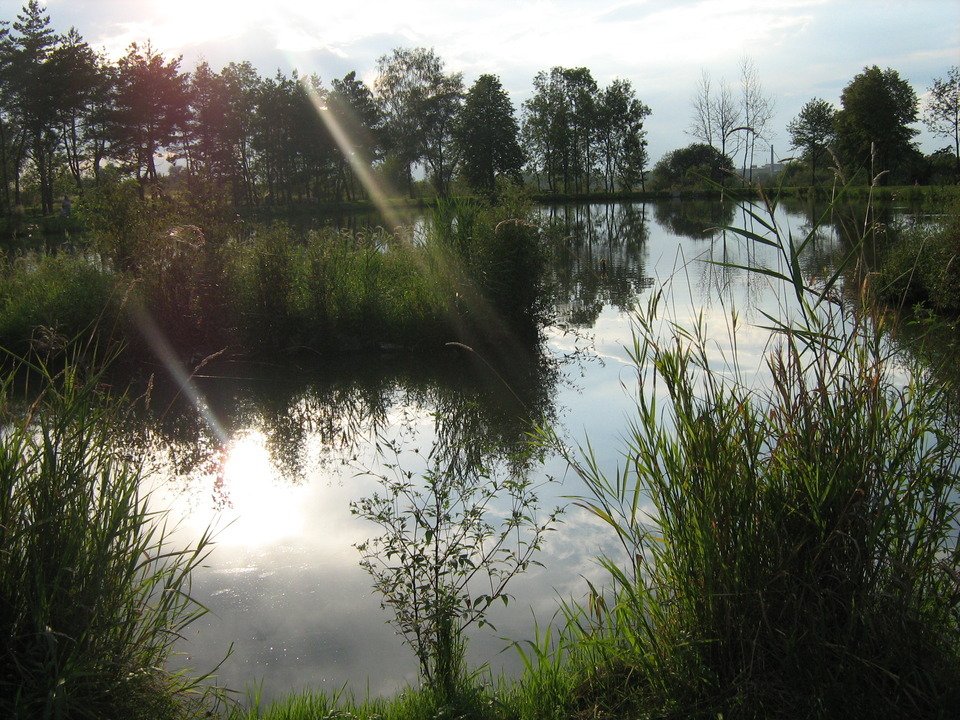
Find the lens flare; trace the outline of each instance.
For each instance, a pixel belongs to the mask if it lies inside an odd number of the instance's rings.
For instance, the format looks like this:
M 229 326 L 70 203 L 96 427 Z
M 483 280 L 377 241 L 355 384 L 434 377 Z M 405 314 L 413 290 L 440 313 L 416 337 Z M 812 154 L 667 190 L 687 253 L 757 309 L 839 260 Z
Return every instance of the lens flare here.
M 165 337 L 145 307 L 138 301 L 133 301 L 131 309 L 136 325 L 156 356 L 184 394 L 202 417 L 221 445 L 225 446 L 229 440 L 228 435 L 202 395 Z
M 367 159 L 357 150 L 358 144 L 351 135 L 351 128 L 344 126 L 306 75 L 300 75 L 301 85 L 330 134 L 366 191 L 371 200 L 393 230 L 404 224 L 403 220 L 394 208 L 387 201 L 391 189 L 387 187 L 374 175 Z M 349 108 L 343 108 L 342 114 L 351 115 Z M 354 121 L 349 124 L 357 128 L 360 124 Z

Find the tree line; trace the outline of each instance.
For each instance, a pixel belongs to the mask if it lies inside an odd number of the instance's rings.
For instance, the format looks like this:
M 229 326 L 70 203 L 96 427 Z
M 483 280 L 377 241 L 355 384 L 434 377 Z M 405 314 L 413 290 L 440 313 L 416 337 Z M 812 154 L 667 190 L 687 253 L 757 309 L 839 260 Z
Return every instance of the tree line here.
M 454 181 L 472 192 L 491 193 L 502 182 L 520 182 L 526 172 L 546 189 L 561 192 L 626 189 L 642 184 L 646 155 L 644 120 L 650 113 L 627 80 L 619 79 L 601 89 L 587 68 L 557 68 L 538 74 L 520 119 L 498 76 L 484 73 L 467 89 L 461 73 L 451 72 L 431 48 L 397 49 L 377 60 L 377 75 L 370 88 L 353 71 L 325 85 L 318 76 L 279 72 L 265 78 L 248 62 L 231 62 L 218 72 L 204 61 L 187 73 L 178 58 L 165 57 L 149 44 L 133 44 L 115 63 L 93 50 L 73 27 L 65 35 L 53 31 L 49 16 L 37 0 L 30 0 L 12 22 L 0 22 L 0 202 L 7 213 L 24 202 L 25 187 L 37 188 L 42 210 L 51 212 L 60 193 L 81 193 L 107 176 L 133 178 L 144 196 L 156 189 L 162 169 L 196 190 L 227 194 L 236 206 L 361 199 L 368 193 L 361 178 L 371 172 L 400 191 L 413 192 L 415 177 L 427 179 L 438 196 L 449 195 Z
M 518 112 L 497 76 L 483 73 L 470 87 L 430 48 L 398 48 L 378 59 L 371 87 L 353 71 L 325 85 L 317 75 L 280 72 L 264 78 L 250 62 L 232 62 L 217 71 L 204 61 L 186 72 L 179 57 L 166 57 L 148 44 L 133 44 L 114 62 L 93 50 L 76 29 L 57 34 L 39 0 L 30 0 L 12 22 L 0 21 L 0 211 L 8 215 L 28 199 L 52 213 L 58 197 L 121 178 L 132 178 L 143 196 L 157 191 L 162 172 L 187 185 L 194 197 L 228 198 L 236 207 L 366 199 L 371 179 L 410 195 L 421 178 L 441 197 L 457 192 L 494 193 L 500 184 L 525 182 L 541 191 L 562 194 L 647 190 L 648 159 L 645 121 L 651 112 L 627 79 L 616 79 L 602 88 L 587 67 L 555 67 L 535 74 L 531 93 Z M 856 76 L 842 92 L 840 109 L 817 97 L 808 102 L 788 128 L 814 183 L 827 162 L 868 168 L 898 182 L 925 181 L 924 160 L 913 140 L 921 106 L 915 92 L 894 70 L 871 67 Z M 667 154 L 654 168 L 652 181 L 659 189 L 733 176 L 736 166 L 750 180 L 758 141 L 769 139 L 774 100 L 763 89 L 756 66 L 747 58 L 741 62 L 739 92 L 704 72 L 695 91 L 689 134 L 700 142 Z M 953 159 L 955 177 L 960 177 L 959 70 L 956 66 L 931 87 L 923 118 L 932 131 L 953 141 L 934 160 Z
M 960 182 L 960 66 L 951 66 L 945 78 L 934 79 L 926 100 L 922 105 L 922 119 L 933 135 L 950 139 L 950 144 L 927 158 L 923 157 L 913 140 L 918 130 L 912 126 L 921 116 L 921 104 L 914 88 L 892 68 L 881 69 L 874 65 L 857 74 L 843 90 L 839 109 L 822 98 L 811 98 L 787 127 L 793 148 L 800 151 L 802 160 L 809 168 L 811 185 L 818 181 L 817 171 L 835 162 L 852 169 L 861 166 L 883 183 L 926 182 L 934 172 Z

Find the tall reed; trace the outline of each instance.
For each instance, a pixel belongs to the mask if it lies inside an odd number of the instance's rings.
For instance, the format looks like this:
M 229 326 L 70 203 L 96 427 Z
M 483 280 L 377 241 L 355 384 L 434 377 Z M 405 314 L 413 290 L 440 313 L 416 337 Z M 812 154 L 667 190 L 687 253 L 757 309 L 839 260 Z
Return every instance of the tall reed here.
M 641 382 L 620 471 L 610 476 L 588 452 L 569 459 L 589 490 L 579 503 L 611 527 L 624 552 L 601 559 L 611 578 L 608 592 L 594 592 L 589 607 L 570 611 L 566 642 L 580 684 L 570 710 L 600 716 L 765 718 L 776 717 L 949 717 L 960 705 L 960 549 L 958 545 L 958 478 L 960 442 L 948 419 L 947 397 L 921 366 L 903 364 L 889 352 L 880 323 L 855 298 L 849 307 L 833 301 L 843 269 L 816 287 L 802 277 L 800 256 L 812 234 L 796 239 L 779 231 L 770 205 L 751 213 L 759 230 L 730 229 L 748 240 L 778 247 L 784 269 L 749 268 L 782 282 L 798 299 L 797 321 L 770 318 L 779 339 L 768 359 L 771 383 L 767 388 L 745 387 L 737 368 L 717 367 L 714 348 L 701 323 L 688 327 L 658 320 L 656 300 L 639 319 L 631 354 Z
M 210 538 L 204 535 L 194 547 L 178 551 L 169 545 L 165 516 L 152 510 L 141 489 L 142 471 L 138 461 L 125 453 L 116 440 L 123 435 L 123 401 L 108 396 L 100 374 L 86 372 L 70 362 L 56 374 L 40 362 L 17 367 L 2 379 L 3 430 L 0 439 L 0 637 L 0 716 L 18 718 L 177 718 L 202 716 L 208 708 L 197 680 L 185 673 L 166 671 L 165 664 L 181 631 L 205 610 L 190 597 L 190 572 L 207 556 Z M 23 374 L 30 376 L 29 394 L 22 393 Z

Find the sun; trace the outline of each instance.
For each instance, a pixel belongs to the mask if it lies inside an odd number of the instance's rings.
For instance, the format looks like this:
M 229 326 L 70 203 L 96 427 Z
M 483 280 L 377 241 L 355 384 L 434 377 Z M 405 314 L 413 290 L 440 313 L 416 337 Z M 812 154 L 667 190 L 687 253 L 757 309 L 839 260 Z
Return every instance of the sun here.
M 228 506 L 225 515 L 234 519 L 218 538 L 218 542 L 255 547 L 268 545 L 303 533 L 304 523 L 302 489 L 279 480 L 278 473 L 271 460 L 265 436 L 257 430 L 236 435 L 229 444 L 218 478 L 223 496 Z
M 160 48 L 182 48 L 214 41 L 226 41 L 239 38 L 246 33 L 265 26 L 274 20 L 276 12 L 275 5 L 255 0 L 172 0 L 151 0 L 141 20 L 153 43 Z

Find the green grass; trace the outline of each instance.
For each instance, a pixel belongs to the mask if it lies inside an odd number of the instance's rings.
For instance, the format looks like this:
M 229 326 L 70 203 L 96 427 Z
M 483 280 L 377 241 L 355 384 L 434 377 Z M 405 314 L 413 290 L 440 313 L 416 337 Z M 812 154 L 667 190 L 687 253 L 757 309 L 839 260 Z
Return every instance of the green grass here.
M 4 263 L 0 272 L 0 346 L 19 353 L 26 353 L 32 347 L 43 349 L 65 348 L 69 339 L 88 335 L 95 325 L 100 324 L 105 330 L 114 325 L 119 289 L 115 276 L 82 256 L 66 254 L 53 255 L 29 253 Z
M 878 275 L 874 283 L 874 289 L 882 300 L 892 305 L 908 307 L 919 304 L 947 317 L 960 317 L 960 202 L 956 202 L 938 222 L 898 229 L 892 244 L 882 249 Z
M 104 344 L 111 336 L 121 335 L 130 349 L 146 351 L 139 320 L 146 311 L 171 345 L 184 357 L 200 357 L 225 349 L 232 355 L 374 351 L 385 346 L 430 352 L 448 342 L 494 346 L 517 343 L 529 348 L 539 337 L 543 309 L 540 291 L 545 265 L 537 228 L 525 220 L 529 209 L 519 205 L 491 209 L 471 202 L 440 204 L 426 226 L 425 238 L 414 238 L 408 230 L 339 232 L 328 228 L 301 234 L 283 224 L 244 229 L 213 218 L 203 225 L 191 224 L 188 209 L 137 212 L 138 200 L 120 195 L 116 205 L 106 202 L 84 208 L 95 230 L 88 253 L 30 254 L 6 263 L 0 274 L 0 341 L 20 353 L 37 344 L 37 336 L 61 339 L 95 329 Z M 108 216 L 112 209 L 129 224 Z
M 2 381 L 3 432 L 0 447 L 0 634 L 4 639 L 0 662 L 0 716 L 14 718 L 199 718 L 211 707 L 200 683 L 187 673 L 171 673 L 164 666 L 181 631 L 205 611 L 190 598 L 190 572 L 204 559 L 210 544 L 205 536 L 192 548 L 176 549 L 167 542 L 166 518 L 151 509 L 141 489 L 141 467 L 116 442 L 124 433 L 123 402 L 107 396 L 99 376 L 70 363 L 56 374 L 40 363 L 12 370 Z

